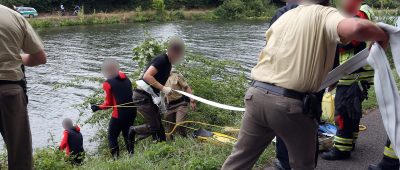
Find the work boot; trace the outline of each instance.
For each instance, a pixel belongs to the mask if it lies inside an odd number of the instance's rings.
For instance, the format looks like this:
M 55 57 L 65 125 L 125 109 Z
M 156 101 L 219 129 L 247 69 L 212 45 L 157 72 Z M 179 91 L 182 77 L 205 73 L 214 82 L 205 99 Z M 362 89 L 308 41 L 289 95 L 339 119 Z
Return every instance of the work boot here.
M 400 168 L 400 164 L 398 159 L 395 159 L 384 156 L 380 163 L 376 165 L 369 165 L 368 170 L 398 170 Z
M 339 151 L 339 150 L 335 148 L 331 148 L 330 151 L 322 153 L 321 158 L 325 160 L 340 160 L 349 159 L 350 157 L 350 152 L 348 151 Z
M 132 155 L 133 157 L 134 151 L 135 138 L 136 132 L 134 126 L 132 126 L 129 128 L 128 137 L 128 151 L 131 157 Z

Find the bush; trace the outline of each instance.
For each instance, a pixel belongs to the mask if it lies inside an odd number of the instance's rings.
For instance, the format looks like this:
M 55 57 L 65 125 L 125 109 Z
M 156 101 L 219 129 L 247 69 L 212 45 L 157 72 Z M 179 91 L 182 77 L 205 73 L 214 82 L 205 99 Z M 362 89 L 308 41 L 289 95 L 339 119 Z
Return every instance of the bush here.
M 66 161 L 65 153 L 55 148 L 51 147 L 48 148 L 38 149 L 36 149 L 34 155 L 34 165 L 35 169 L 46 170 L 52 170 L 56 169 L 60 170 L 67 169 L 72 169 L 72 167 L 70 163 Z
M 218 7 L 215 11 L 216 15 L 222 18 L 231 19 L 235 19 L 242 18 L 244 15 L 245 7 L 245 3 L 241 0 L 225 0 L 222 5 Z

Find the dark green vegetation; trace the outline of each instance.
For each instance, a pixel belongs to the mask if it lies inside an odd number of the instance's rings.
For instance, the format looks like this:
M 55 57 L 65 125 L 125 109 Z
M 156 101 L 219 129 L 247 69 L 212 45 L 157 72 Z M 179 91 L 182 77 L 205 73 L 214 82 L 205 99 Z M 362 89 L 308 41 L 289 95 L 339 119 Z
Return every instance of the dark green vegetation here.
M 82 12 L 75 17 L 63 16 L 63 17 L 55 15 L 33 19 L 29 19 L 30 23 L 36 28 L 60 26 L 85 25 L 120 23 L 140 22 L 151 21 L 191 20 L 206 20 L 229 19 L 267 19 L 271 17 L 277 8 L 277 4 L 267 0 L 252 0 L 248 1 L 240 0 L 228 0 L 217 3 L 209 7 L 213 9 L 209 9 L 191 9 L 187 6 L 183 5 L 182 8 L 174 8 L 172 4 L 176 4 L 175 1 L 158 0 L 153 0 L 150 4 L 143 6 L 135 6 L 127 10 L 132 12 L 119 12 L 105 13 L 104 10 L 91 9 L 90 5 L 86 6 L 87 5 L 82 6 Z M 199 3 L 202 1 L 197 1 L 195 2 Z M 215 1 L 206 1 L 211 2 Z

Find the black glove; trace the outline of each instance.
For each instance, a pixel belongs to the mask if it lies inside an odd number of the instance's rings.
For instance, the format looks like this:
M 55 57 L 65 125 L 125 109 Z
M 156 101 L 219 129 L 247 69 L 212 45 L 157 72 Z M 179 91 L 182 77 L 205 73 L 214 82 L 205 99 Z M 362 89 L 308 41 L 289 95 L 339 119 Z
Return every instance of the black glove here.
M 95 112 L 99 110 L 101 110 L 99 106 L 97 105 L 92 105 L 91 108 L 93 112 Z

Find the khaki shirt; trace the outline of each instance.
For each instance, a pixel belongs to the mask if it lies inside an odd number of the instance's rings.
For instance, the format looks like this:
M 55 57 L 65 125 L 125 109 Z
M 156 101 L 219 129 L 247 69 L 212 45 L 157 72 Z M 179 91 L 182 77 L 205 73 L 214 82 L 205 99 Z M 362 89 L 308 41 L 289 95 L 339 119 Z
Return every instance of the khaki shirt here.
M 43 45 L 40 39 L 26 19 L 18 13 L 0 4 L 0 80 L 17 81 L 21 80 L 23 77 L 23 73 L 21 68 L 22 62 L 21 54 L 21 50 L 26 53 L 30 54 L 34 54 L 38 52 L 43 49 Z
M 187 83 L 182 74 L 174 72 L 172 72 L 166 83 L 165 87 L 170 87 L 175 90 L 179 90 L 184 91 L 189 87 Z M 167 101 L 170 102 L 175 101 L 181 98 L 182 96 L 181 94 L 173 91 L 167 97 Z
M 260 54 L 258 64 L 252 69 L 251 77 L 255 80 L 272 84 L 285 88 L 301 92 L 314 92 L 318 90 L 322 82 L 326 76 L 332 69 L 337 45 L 341 41 L 337 31 L 338 24 L 345 18 L 334 8 L 317 5 L 300 5 L 300 6 L 287 12 L 283 15 L 267 30 L 266 35 L 267 44 Z

